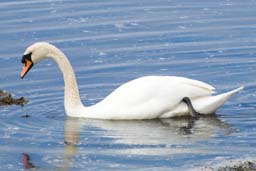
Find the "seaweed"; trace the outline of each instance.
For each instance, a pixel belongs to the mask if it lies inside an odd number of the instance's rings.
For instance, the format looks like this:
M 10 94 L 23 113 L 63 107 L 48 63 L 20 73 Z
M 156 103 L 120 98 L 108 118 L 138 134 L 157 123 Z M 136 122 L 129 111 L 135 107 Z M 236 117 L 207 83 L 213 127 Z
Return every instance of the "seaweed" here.
M 11 95 L 12 94 L 3 90 L 0 90 L 0 106 L 15 105 L 19 105 L 23 106 L 28 103 L 28 100 L 23 97 L 17 98 L 15 98 Z

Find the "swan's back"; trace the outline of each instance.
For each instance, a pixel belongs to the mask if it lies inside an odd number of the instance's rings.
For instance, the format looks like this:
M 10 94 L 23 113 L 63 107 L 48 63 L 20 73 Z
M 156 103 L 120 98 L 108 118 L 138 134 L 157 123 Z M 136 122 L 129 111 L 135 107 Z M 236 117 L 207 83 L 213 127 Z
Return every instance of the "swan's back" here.
M 154 99 L 160 96 L 165 96 L 169 95 L 173 96 L 177 96 L 178 93 L 186 92 L 193 98 L 210 95 L 214 93 L 215 88 L 203 82 L 182 77 L 168 76 L 145 76 L 125 83 L 119 87 L 102 101 L 107 101 L 118 100 L 121 105 L 125 103 L 122 102 L 126 101 L 126 103 L 133 105 L 137 104 L 140 102 L 144 102 L 152 98 Z
M 202 82 L 182 77 L 166 76 L 146 76 L 128 82 L 120 86 L 103 100 L 90 108 L 93 108 L 92 113 L 95 118 L 98 113 L 102 116 L 106 116 L 111 115 L 114 117 L 123 117 L 125 120 L 128 117 L 135 117 L 139 119 L 141 117 L 147 119 L 156 118 L 166 112 L 167 112 L 179 104 L 184 97 L 190 97 L 192 100 L 198 97 L 209 96 L 214 92 L 214 87 Z

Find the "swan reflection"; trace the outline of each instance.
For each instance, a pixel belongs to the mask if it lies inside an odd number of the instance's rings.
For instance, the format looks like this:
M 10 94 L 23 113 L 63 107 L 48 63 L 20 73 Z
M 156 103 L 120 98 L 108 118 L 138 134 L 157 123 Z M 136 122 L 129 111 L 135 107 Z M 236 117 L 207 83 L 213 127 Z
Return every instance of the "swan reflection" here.
M 71 156 L 78 152 L 75 144 L 87 144 L 83 137 L 80 141 L 80 133 L 82 133 L 84 137 L 87 129 L 95 128 L 100 131 L 95 132 L 96 135 L 90 135 L 98 138 L 98 136 L 110 139 L 111 147 L 106 149 L 109 153 L 154 155 L 162 155 L 189 152 L 197 153 L 206 152 L 205 150 L 201 151 L 196 148 L 185 148 L 187 146 L 200 141 L 205 141 L 210 138 L 215 136 L 219 132 L 226 134 L 230 134 L 232 131 L 232 127 L 215 116 L 209 116 L 205 117 L 201 117 L 197 119 L 193 119 L 188 117 L 182 118 L 151 120 L 144 121 L 140 120 L 136 121 L 116 121 L 96 120 L 72 118 L 67 117 L 65 125 L 65 151 L 67 156 Z M 115 144 L 126 148 L 116 149 L 111 149 Z
M 68 170 L 73 167 L 79 167 L 83 168 L 85 164 L 88 167 L 95 167 L 93 160 L 101 156 L 130 156 L 134 155 L 153 156 L 169 156 L 177 154 L 209 154 L 217 153 L 217 149 L 209 147 L 206 143 L 202 143 L 221 134 L 225 135 L 232 133 L 233 129 L 230 125 L 222 121 L 214 115 L 209 117 L 201 117 L 197 119 L 187 118 L 179 118 L 143 121 L 116 121 L 96 120 L 73 118 L 66 117 L 64 132 L 64 151 L 62 157 L 58 159 L 61 163 L 58 168 L 60 170 Z M 25 169 L 30 168 L 30 166 L 34 166 L 29 159 L 29 155 L 23 155 L 22 161 Z M 44 166 L 36 166 L 36 168 L 43 168 Z

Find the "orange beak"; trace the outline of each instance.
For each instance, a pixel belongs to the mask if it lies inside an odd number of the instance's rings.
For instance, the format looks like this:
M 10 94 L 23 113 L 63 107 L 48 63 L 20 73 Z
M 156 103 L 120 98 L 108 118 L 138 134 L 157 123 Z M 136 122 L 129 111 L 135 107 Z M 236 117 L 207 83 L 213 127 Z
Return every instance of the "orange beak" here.
M 22 80 L 27 73 L 32 67 L 33 65 L 32 61 L 31 61 L 27 59 L 25 59 L 25 63 L 23 69 L 21 73 L 21 76 Z

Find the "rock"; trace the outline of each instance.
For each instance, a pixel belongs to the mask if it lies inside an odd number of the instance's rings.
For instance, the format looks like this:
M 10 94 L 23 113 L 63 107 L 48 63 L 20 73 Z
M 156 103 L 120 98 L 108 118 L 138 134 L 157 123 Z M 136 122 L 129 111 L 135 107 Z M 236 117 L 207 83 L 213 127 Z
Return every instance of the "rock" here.
M 12 97 L 12 95 L 10 93 L 3 90 L 0 90 L 0 106 L 13 105 L 20 105 L 22 106 L 28 103 L 28 99 L 27 101 L 24 97 L 17 98 L 17 99 Z

